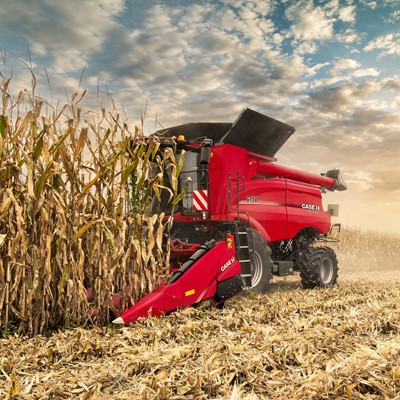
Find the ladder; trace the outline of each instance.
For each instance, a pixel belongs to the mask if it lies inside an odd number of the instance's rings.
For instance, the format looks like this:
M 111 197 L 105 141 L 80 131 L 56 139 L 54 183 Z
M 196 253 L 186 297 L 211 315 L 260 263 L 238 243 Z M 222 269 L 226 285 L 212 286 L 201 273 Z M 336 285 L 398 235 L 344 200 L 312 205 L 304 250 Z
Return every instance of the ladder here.
M 252 280 L 250 255 L 253 251 L 253 241 L 251 229 L 244 225 L 240 224 L 240 220 L 239 216 L 242 212 L 240 210 L 240 192 L 244 191 L 245 183 L 245 178 L 239 174 L 237 170 L 236 187 L 236 208 L 231 208 L 233 212 L 235 209 L 237 212 L 237 219 L 234 223 L 235 228 L 234 237 L 238 261 L 241 265 L 241 276 L 244 289 L 252 287 Z M 232 207 L 231 203 L 231 193 L 232 183 L 231 174 L 228 177 L 228 203 L 230 207 Z M 249 221 L 249 226 L 251 225 L 249 216 L 247 212 L 243 213 L 246 215 Z
M 251 288 L 252 284 L 251 283 L 251 264 L 250 255 L 252 251 L 252 247 L 249 242 L 249 234 L 252 234 L 246 226 L 240 226 L 236 223 L 235 236 L 235 242 L 237 253 L 238 260 L 241 265 L 241 277 L 243 281 L 244 288 Z M 252 245 L 252 240 L 250 240 L 250 241 Z

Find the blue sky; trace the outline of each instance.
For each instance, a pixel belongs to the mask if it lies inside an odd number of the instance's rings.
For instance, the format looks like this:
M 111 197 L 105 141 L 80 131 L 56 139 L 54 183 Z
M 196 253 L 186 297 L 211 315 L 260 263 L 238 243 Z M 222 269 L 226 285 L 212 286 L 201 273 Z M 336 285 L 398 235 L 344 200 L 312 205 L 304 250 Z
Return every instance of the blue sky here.
M 248 107 L 295 126 L 297 132 L 277 155 L 279 161 L 287 165 L 319 173 L 331 168 L 340 168 L 349 186 L 348 192 L 327 195 L 325 203 L 341 203 L 341 221 L 347 225 L 400 233 L 400 113 L 400 0 L 335 0 L 325 1 L 313 0 L 203 1 L 71 0 L 60 2 L 49 0 L 13 0 L 0 7 L 0 70 L 3 76 L 13 75 L 13 92 L 30 87 L 30 74 L 25 64 L 32 66 L 38 80 L 38 94 L 49 99 L 65 101 L 65 93 L 75 93 L 82 76 L 81 87 L 87 88 L 86 107 L 93 109 L 109 101 L 108 92 L 131 124 L 138 124 L 147 102 L 145 131 L 150 133 L 156 127 L 199 121 L 233 121 L 243 108 Z M 47 81 L 46 70 L 49 78 L 51 92 Z

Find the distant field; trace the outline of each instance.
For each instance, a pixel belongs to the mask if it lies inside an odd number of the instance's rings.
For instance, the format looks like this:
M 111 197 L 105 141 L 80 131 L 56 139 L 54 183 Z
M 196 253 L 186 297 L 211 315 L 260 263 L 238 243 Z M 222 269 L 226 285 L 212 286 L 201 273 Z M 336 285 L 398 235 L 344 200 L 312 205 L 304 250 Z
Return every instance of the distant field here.
M 223 310 L 186 309 L 163 318 L 143 321 L 120 329 L 114 327 L 85 329 L 71 329 L 47 337 L 39 336 L 30 339 L 12 338 L 0 340 L 0 398 L 17 399 L 264 399 L 400 399 L 400 266 L 397 253 L 400 237 L 347 229 L 342 232 L 342 242 L 335 245 L 339 258 L 341 275 L 337 287 L 323 290 L 302 290 L 296 277 L 273 280 L 270 294 L 232 299 Z
M 344 228 L 338 236 L 341 242 L 335 243 L 328 243 L 337 253 L 339 264 L 339 282 L 367 281 L 372 282 L 385 282 L 395 280 L 400 280 L 400 235 L 391 234 L 374 231 L 363 231 L 358 229 Z M 285 279 L 279 278 L 275 278 L 273 282 L 273 287 L 289 285 L 289 286 L 300 287 L 300 283 L 297 278 L 290 277 Z
M 400 235 L 389 234 L 372 231 L 363 231 L 356 229 L 344 229 L 340 236 L 341 242 L 331 247 L 337 251 L 340 263 L 340 274 L 343 280 L 357 280 L 390 281 L 394 279 L 400 279 Z

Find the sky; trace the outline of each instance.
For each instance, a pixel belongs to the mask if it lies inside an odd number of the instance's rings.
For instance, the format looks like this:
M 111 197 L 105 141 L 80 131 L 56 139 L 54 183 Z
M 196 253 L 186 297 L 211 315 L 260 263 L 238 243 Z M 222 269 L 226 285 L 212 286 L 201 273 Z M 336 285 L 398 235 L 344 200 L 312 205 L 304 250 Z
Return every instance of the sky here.
M 37 94 L 52 101 L 66 101 L 66 95 L 87 88 L 86 105 L 94 109 L 112 99 L 130 125 L 140 125 L 141 115 L 145 117 L 144 131 L 149 133 L 161 128 L 189 122 L 233 122 L 244 108 L 250 108 L 296 127 L 296 132 L 277 154 L 278 163 L 316 173 L 339 167 L 348 186 L 348 191 L 325 194 L 324 204 L 340 203 L 340 216 L 333 221 L 352 227 L 400 234 L 400 0 L 207 0 L 97 0 L 19 0 L 3 1 L 0 8 L 0 71 L 3 76 L 13 76 L 12 89 L 16 95 L 19 90 L 31 87 L 30 67 L 37 77 Z

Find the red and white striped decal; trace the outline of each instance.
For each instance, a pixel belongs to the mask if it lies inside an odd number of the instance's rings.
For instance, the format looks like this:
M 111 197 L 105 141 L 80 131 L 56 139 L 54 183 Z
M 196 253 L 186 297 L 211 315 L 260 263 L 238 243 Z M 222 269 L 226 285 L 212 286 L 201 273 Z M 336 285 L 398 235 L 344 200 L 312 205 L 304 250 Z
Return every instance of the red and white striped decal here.
M 193 193 L 193 209 L 196 211 L 208 211 L 208 191 L 206 190 L 194 190 Z

